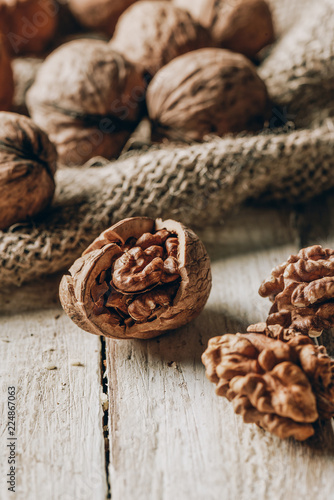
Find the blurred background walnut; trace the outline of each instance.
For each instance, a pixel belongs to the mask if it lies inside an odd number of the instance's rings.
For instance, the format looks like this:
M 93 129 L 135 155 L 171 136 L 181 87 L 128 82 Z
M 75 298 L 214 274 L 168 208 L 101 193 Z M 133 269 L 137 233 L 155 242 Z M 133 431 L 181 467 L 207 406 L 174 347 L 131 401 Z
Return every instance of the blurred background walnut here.
M 291 255 L 287 261 L 273 269 L 270 277 L 261 284 L 259 294 L 263 297 L 270 297 L 273 303 L 267 319 L 267 324 L 278 324 L 288 328 L 292 328 L 312 337 L 320 336 L 323 330 L 332 328 L 334 324 L 334 249 L 324 249 L 318 244 L 299 251 L 298 255 Z
M 27 101 L 30 113 L 35 122 L 48 133 L 51 140 L 57 147 L 60 161 L 66 165 L 82 164 L 94 156 L 114 157 L 118 155 L 140 119 L 141 110 L 144 100 L 145 82 L 135 68 L 105 42 L 96 40 L 79 40 L 65 44 L 51 54 L 41 66 L 34 84 L 28 92 Z
M 0 111 L 6 111 L 10 110 L 12 104 L 14 92 L 14 87 L 13 74 L 11 64 L 4 41 L 4 37 L 0 34 Z
M 0 0 L 0 30 L 5 36 L 7 46 L 9 51 L 14 55 L 25 54 L 29 53 L 33 54 L 41 52 L 46 48 L 51 41 L 56 31 L 58 20 L 58 15 L 59 5 L 53 0 Z
M 56 153 L 55 149 L 46 136 L 29 118 L 12 113 L 0 112 L 0 229 L 5 229 L 15 223 L 20 222 L 40 212 L 47 207 L 53 198 L 55 187 L 54 176 L 56 169 Z
M 259 77 L 253 65 L 245 56 L 221 49 L 206 48 L 183 55 L 172 61 L 158 72 L 149 85 L 147 93 L 147 104 L 149 116 L 153 123 L 153 135 L 157 140 L 161 137 L 191 141 L 195 140 L 200 141 L 208 134 L 222 136 L 227 133 L 258 129 L 263 126 L 268 103 L 268 96 L 265 84 Z
M 232 50 L 243 54 L 251 58 L 255 56 L 262 48 L 274 41 L 274 28 L 270 9 L 266 1 L 260 0 L 174 0 L 175 5 L 189 11 L 193 18 L 210 31 L 215 46 Z
M 78 21 L 80 22 L 82 26 L 95 30 L 101 31 L 110 36 L 112 35 L 119 17 L 132 4 L 137 0 L 68 0 L 68 5 L 70 10 Z
M 115 30 L 115 34 L 111 40 L 111 46 L 145 71 L 153 75 L 163 66 L 176 57 L 187 52 L 203 47 L 212 46 L 209 32 L 192 19 L 188 12 L 178 8 L 166 1 L 141 1 L 136 3 L 121 16 Z

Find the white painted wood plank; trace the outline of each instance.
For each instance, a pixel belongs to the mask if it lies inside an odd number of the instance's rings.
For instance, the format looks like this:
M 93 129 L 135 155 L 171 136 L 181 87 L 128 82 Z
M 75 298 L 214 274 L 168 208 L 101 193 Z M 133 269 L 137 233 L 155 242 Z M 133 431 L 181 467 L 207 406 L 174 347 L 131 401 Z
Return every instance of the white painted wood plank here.
M 59 284 L 63 273 L 59 273 L 59 274 L 46 277 L 35 282 L 30 282 L 25 284 L 20 287 L 15 286 L 0 288 L 0 314 L 18 314 L 23 312 L 38 311 L 60 306 L 59 295 Z
M 329 424 L 308 444 L 299 444 L 290 440 L 283 442 L 253 426 L 246 425 L 234 414 L 230 403 L 214 395 L 214 386 L 206 380 L 200 358 L 209 338 L 227 332 L 235 332 L 252 322 L 264 319 L 270 302 L 257 296 L 258 286 L 274 265 L 280 262 L 297 249 L 295 243 L 297 236 L 291 227 L 289 211 L 251 209 L 227 219 L 224 228 L 216 232 L 209 230 L 202 232 L 213 260 L 214 288 L 206 309 L 198 320 L 180 331 L 152 341 L 107 341 L 107 370 L 109 382 L 110 472 L 112 500 L 218 499 L 277 500 L 334 498 L 334 484 L 332 469 L 334 450 L 333 432 Z M 0 311 L 18 314 L 0 319 L 0 336 L 1 421 L 0 428 L 0 499 L 12 498 L 7 494 L 4 479 L 6 468 L 6 451 L 3 444 L 6 434 L 4 394 L 13 379 L 18 388 L 19 463 L 17 499 L 22 500 L 66 500 L 105 499 L 107 493 L 104 463 L 100 374 L 100 343 L 98 338 L 81 331 L 69 321 L 58 309 L 27 314 L 18 311 L 48 307 L 57 301 L 57 276 L 43 283 L 27 285 L 22 288 L 0 292 Z M 321 237 L 321 244 L 334 245 L 334 237 Z M 46 370 L 54 365 L 58 370 Z M 79 360 L 84 366 L 76 366 Z
M 57 307 L 50 310 L 2 317 L 0 325 L 0 377 L 1 381 L 0 428 L 0 499 L 5 500 L 13 498 L 24 500 L 104 500 L 107 494 L 104 443 L 102 423 L 100 352 L 100 339 L 81 331 Z M 17 390 L 17 491 L 15 495 L 8 492 L 6 483 L 7 461 L 6 440 L 7 436 L 6 399 L 7 386 L 15 386 Z
M 214 394 L 214 386 L 206 380 L 200 357 L 210 337 L 228 332 L 234 333 L 249 324 L 265 318 L 270 306 L 268 301 L 257 296 L 257 288 L 273 267 L 297 250 L 293 233 L 284 218 L 280 221 L 276 215 L 266 227 L 261 228 L 261 219 L 248 220 L 246 225 L 240 220 L 239 231 L 235 231 L 236 244 L 233 252 L 233 238 L 223 231 L 217 234 L 216 245 L 210 245 L 213 257 L 213 290 L 205 311 L 194 323 L 172 334 L 150 341 L 121 341 L 107 340 L 107 367 L 110 401 L 109 411 L 110 427 L 110 483 L 112 499 L 189 500 L 205 499 L 209 500 L 224 499 L 251 500 L 334 499 L 334 479 L 332 467 L 334 451 L 333 431 L 329 423 L 311 442 L 301 444 L 290 440 L 282 441 L 252 425 L 243 424 L 242 419 L 234 414 L 230 403 Z M 277 248 L 262 250 L 267 246 L 265 234 L 285 234 L 282 225 L 286 224 L 285 240 L 291 241 Z M 248 253 L 247 234 L 257 234 L 257 251 L 252 241 L 253 252 Z

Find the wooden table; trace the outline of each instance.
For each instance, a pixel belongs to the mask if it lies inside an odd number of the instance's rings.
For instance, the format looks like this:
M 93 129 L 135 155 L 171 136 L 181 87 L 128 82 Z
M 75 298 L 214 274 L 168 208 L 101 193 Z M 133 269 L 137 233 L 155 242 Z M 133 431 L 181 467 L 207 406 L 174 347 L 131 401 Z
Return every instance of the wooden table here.
M 214 394 L 214 387 L 206 378 L 200 357 L 210 337 L 229 332 L 245 331 L 247 325 L 265 318 L 270 303 L 258 296 L 257 289 L 272 267 L 303 246 L 315 243 L 334 246 L 334 203 L 329 195 L 297 209 L 249 208 L 226 220 L 222 229 L 205 231 L 202 235 L 212 259 L 213 290 L 204 312 L 196 321 L 181 330 L 151 341 L 120 341 L 100 338 L 82 331 L 69 320 L 59 307 L 56 296 L 58 276 L 17 290 L 0 290 L 0 300 L 2 313 L 0 334 L 1 422 L 0 498 L 26 500 L 104 500 L 110 497 L 114 500 L 251 500 L 334 499 L 334 435 L 330 422 L 318 430 L 317 436 L 305 443 L 298 443 L 292 440 L 281 441 L 253 425 L 246 425 L 234 414 L 230 403 Z M 8 492 L 6 482 L 8 467 L 7 386 L 16 387 L 16 438 L 17 478 L 16 495 Z

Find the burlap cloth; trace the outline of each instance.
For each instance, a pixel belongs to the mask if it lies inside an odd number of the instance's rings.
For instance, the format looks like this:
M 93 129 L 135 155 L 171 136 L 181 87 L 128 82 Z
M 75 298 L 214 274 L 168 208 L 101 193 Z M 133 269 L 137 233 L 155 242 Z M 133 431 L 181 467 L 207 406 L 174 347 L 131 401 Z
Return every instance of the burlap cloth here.
M 0 286 L 21 283 L 68 267 L 88 244 L 104 229 L 122 218 L 139 215 L 177 219 L 194 228 L 222 223 L 228 213 L 250 198 L 271 200 L 304 201 L 334 186 L 334 0 L 271 0 L 279 39 L 258 70 L 265 81 L 275 105 L 273 109 L 272 128 L 259 134 L 224 138 L 184 147 L 174 146 L 155 148 L 125 156 L 116 161 L 89 168 L 62 169 L 58 171 L 56 197 L 50 211 L 29 223 L 19 224 L 0 234 Z

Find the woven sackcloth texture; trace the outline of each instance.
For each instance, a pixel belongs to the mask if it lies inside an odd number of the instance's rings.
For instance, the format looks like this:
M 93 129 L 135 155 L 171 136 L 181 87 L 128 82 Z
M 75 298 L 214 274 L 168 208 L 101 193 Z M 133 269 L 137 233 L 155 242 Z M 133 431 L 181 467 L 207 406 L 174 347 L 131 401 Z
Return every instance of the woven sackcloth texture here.
M 260 75 L 266 81 L 273 103 L 273 118 L 281 128 L 271 128 L 257 135 L 244 134 L 237 137 L 215 138 L 205 143 L 182 147 L 178 145 L 152 148 L 147 151 L 126 155 L 114 162 L 102 162 L 99 167 L 65 168 L 58 171 L 56 197 L 50 210 L 44 215 L 25 224 L 19 224 L 0 234 L 0 285 L 16 284 L 64 269 L 69 266 L 101 231 L 122 218 L 139 215 L 177 219 L 195 228 L 223 222 L 227 213 L 249 199 L 271 199 L 293 201 L 303 201 L 334 186 L 334 0 L 271 0 L 278 36 L 278 40 L 259 68 Z

